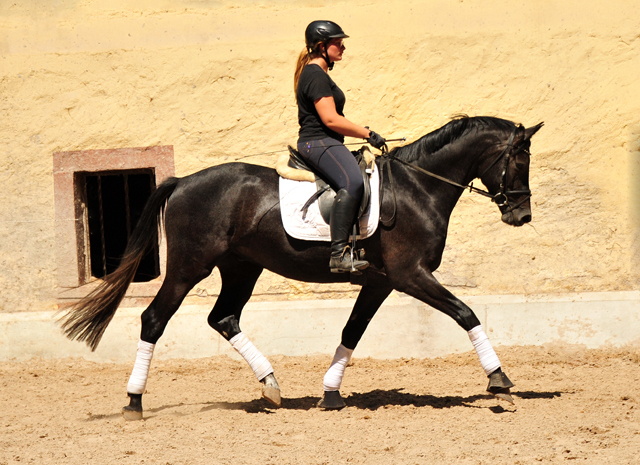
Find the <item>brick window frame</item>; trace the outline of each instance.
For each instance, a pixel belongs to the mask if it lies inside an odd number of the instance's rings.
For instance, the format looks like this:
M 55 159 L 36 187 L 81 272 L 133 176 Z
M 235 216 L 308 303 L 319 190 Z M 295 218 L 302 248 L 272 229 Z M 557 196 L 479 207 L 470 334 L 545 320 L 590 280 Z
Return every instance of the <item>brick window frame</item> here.
M 175 174 L 173 146 L 155 146 L 149 147 L 89 150 L 58 152 L 53 153 L 53 175 L 54 179 L 56 246 L 58 297 L 60 304 L 82 298 L 96 286 L 98 280 L 86 275 L 86 257 L 88 240 L 84 224 L 82 198 L 74 181 L 76 173 L 150 169 L 154 172 L 156 185 Z M 129 301 L 138 300 L 147 301 L 157 293 L 165 274 L 166 266 L 166 243 L 162 239 L 159 252 L 160 268 L 160 277 L 146 283 L 131 283 L 126 296 Z

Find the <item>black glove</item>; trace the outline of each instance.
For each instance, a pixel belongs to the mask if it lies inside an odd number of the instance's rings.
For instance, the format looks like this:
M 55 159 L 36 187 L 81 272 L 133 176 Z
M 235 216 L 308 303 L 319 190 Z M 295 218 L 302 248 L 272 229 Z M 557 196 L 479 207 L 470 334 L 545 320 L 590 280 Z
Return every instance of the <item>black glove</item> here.
M 378 149 L 382 149 L 385 145 L 386 144 L 386 140 L 381 136 L 375 132 L 370 130 L 369 136 L 366 140 L 369 144 Z

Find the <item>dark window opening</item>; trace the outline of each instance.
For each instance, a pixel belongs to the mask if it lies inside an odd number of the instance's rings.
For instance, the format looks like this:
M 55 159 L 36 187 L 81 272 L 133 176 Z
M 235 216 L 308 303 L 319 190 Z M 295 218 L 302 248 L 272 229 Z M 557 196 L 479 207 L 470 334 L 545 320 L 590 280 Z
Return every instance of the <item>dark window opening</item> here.
M 113 171 L 97 173 L 77 173 L 80 186 L 84 187 L 86 214 L 85 220 L 89 245 L 86 252 L 89 259 L 91 277 L 102 278 L 116 270 L 124 253 L 128 241 L 140 217 L 145 204 L 155 188 L 155 175 L 152 169 L 129 171 Z M 160 276 L 158 241 L 157 235 L 153 245 L 143 258 L 132 282 L 146 282 Z

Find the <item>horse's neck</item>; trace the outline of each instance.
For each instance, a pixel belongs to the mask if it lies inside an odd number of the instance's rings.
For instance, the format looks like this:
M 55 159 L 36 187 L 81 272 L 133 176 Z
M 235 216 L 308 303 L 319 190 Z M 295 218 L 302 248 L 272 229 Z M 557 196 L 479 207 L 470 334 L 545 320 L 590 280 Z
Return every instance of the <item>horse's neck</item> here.
M 476 175 L 478 161 L 480 156 L 487 148 L 483 142 L 483 138 L 471 136 L 456 140 L 434 153 L 423 153 L 415 163 L 422 168 L 446 178 L 451 181 L 459 184 L 466 185 L 473 180 Z
M 456 140 L 434 153 L 423 153 L 412 164 L 448 180 L 458 185 L 466 186 L 477 176 L 478 164 L 481 155 L 489 148 L 485 138 L 470 136 Z M 446 223 L 464 191 L 458 187 L 447 186 L 444 181 L 418 182 L 424 192 L 424 195 L 432 199 L 432 204 L 438 206 L 434 214 L 439 214 Z

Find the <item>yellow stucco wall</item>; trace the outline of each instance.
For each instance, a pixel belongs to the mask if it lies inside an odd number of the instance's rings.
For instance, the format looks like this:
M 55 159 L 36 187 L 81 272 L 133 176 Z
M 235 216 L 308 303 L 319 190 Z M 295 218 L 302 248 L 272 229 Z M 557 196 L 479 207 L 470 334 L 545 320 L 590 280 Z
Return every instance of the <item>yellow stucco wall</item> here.
M 532 142 L 533 223 L 517 229 L 500 223 L 498 209 L 484 198 L 465 193 L 452 218 L 448 243 L 439 277 L 456 295 L 638 290 L 637 244 L 638 189 L 632 178 L 640 153 L 640 20 L 637 1 L 550 1 L 506 2 L 493 0 L 425 1 L 206 1 L 22 1 L 0 0 L 0 311 L 55 309 L 56 289 L 55 225 L 52 156 L 56 151 L 174 145 L 176 175 L 183 176 L 214 164 L 237 160 L 273 166 L 278 152 L 297 138 L 296 108 L 292 90 L 293 65 L 303 45 L 304 27 L 313 19 L 333 19 L 350 34 L 344 59 L 331 74 L 347 95 L 346 116 L 387 136 L 414 139 L 445 124 L 455 114 L 498 116 L 528 125 L 546 122 Z M 294 283 L 265 274 L 255 298 L 301 298 L 350 294 L 350 286 L 332 287 Z M 200 284 L 200 293 L 216 294 L 217 282 L 213 277 Z

